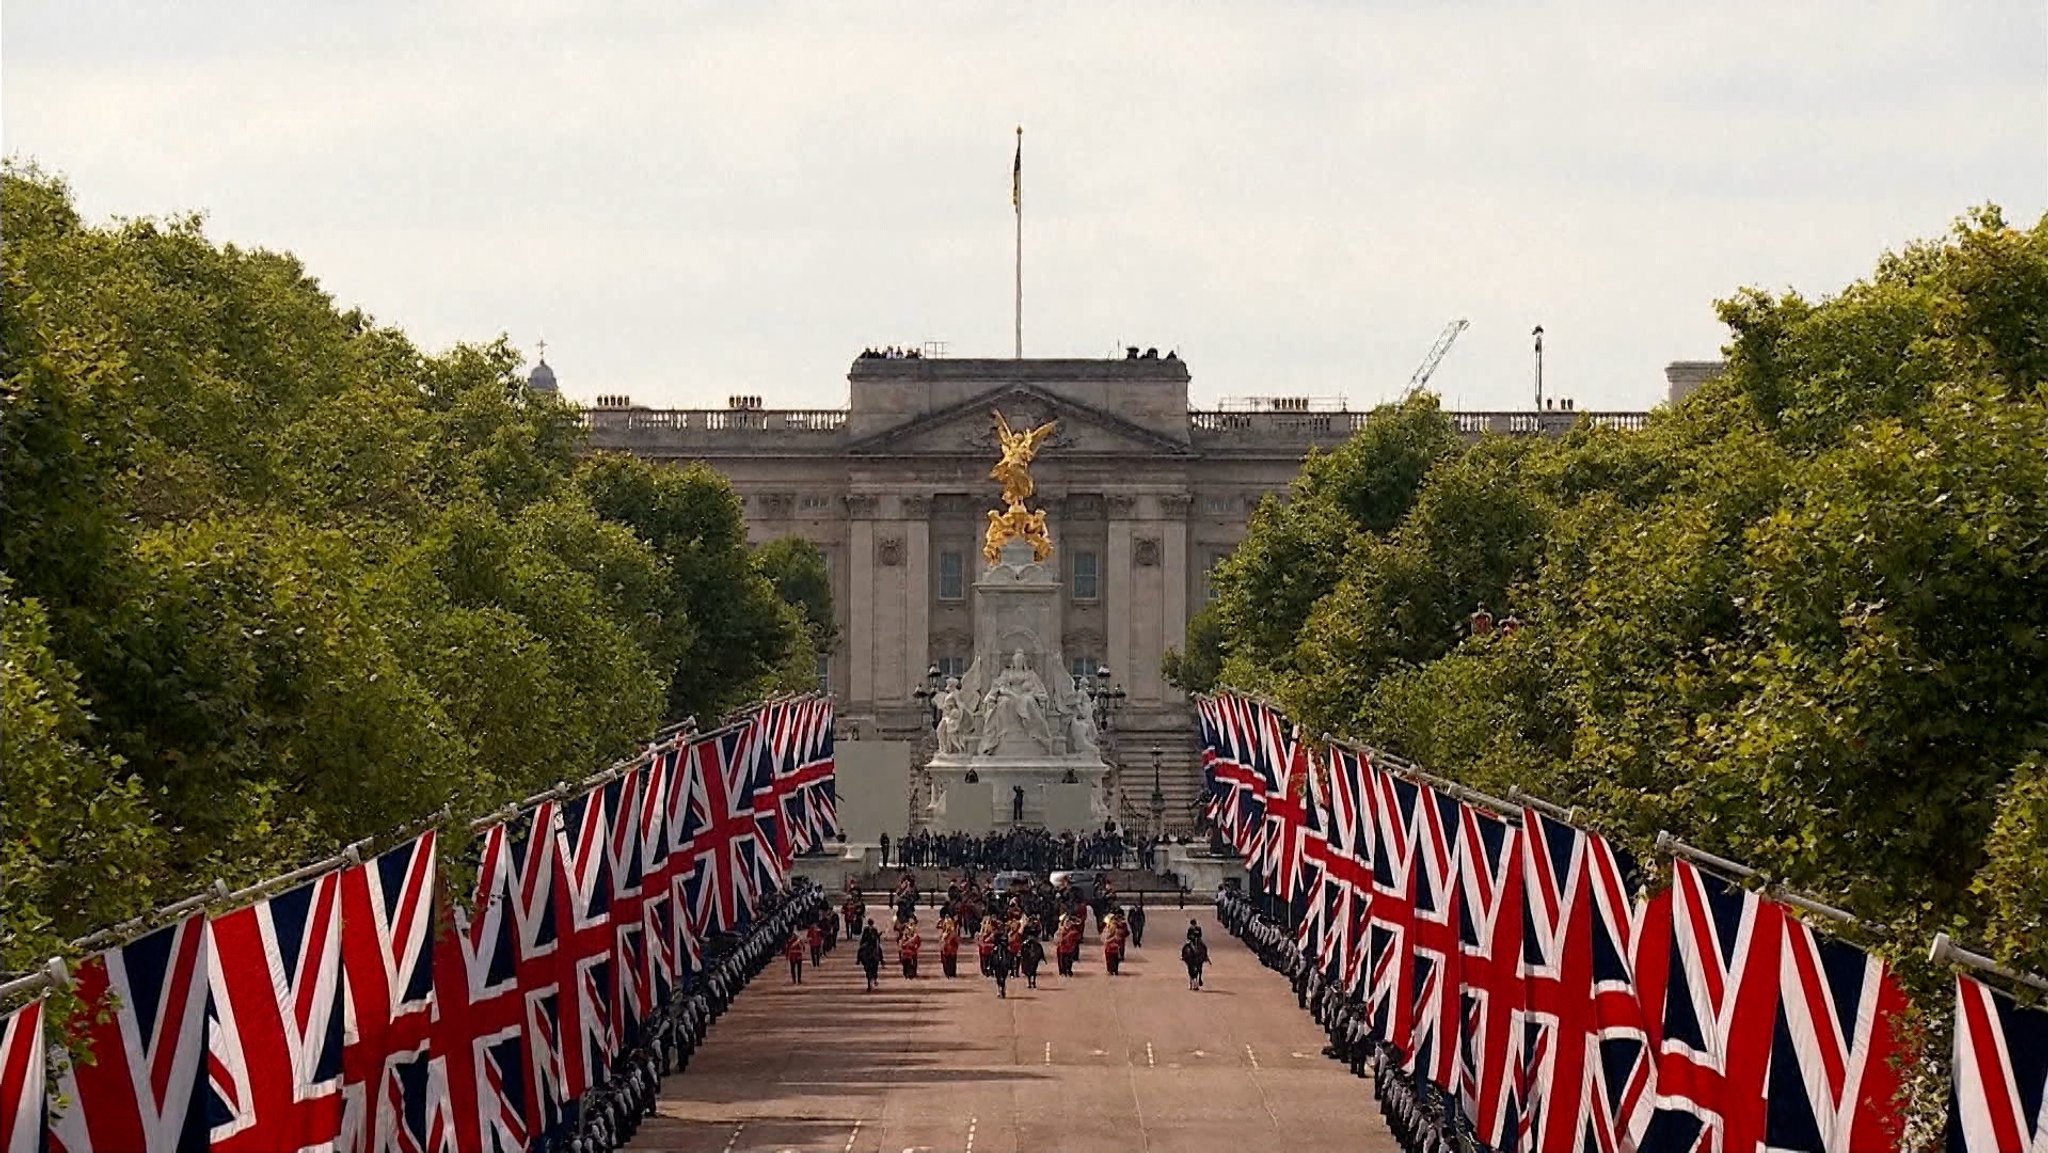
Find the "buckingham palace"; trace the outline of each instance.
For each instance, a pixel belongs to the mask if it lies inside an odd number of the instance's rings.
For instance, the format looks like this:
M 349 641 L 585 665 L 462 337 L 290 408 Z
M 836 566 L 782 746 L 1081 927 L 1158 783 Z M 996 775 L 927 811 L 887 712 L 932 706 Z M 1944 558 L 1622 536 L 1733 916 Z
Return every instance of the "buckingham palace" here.
M 750 536 L 756 543 L 794 535 L 818 544 L 829 564 L 841 643 L 819 668 L 849 734 L 916 740 L 930 724 L 920 690 L 966 669 L 974 658 L 970 592 L 980 570 L 985 515 L 1000 502 L 987 472 L 996 450 L 990 414 L 999 409 L 1018 428 L 1059 422 L 1036 461 L 1037 502 L 1046 512 L 1063 590 L 1061 651 L 1077 676 L 1106 667 L 1122 694 L 1105 750 L 1115 767 L 1150 775 L 1150 749 L 1163 749 L 1165 791 L 1177 807 L 1193 800 L 1197 785 L 1189 704 L 1161 675 L 1161 658 L 1208 595 L 1211 570 L 1242 538 L 1260 499 L 1286 489 L 1310 448 L 1336 446 L 1362 426 L 1369 414 L 1293 397 L 1231 403 L 1213 410 L 1190 409 L 1187 362 L 1134 351 L 1118 359 L 959 359 L 865 354 L 851 364 L 846 408 L 800 411 L 765 407 L 758 397 L 734 397 L 724 410 L 655 410 L 610 396 L 584 412 L 592 449 L 680 463 L 702 461 L 727 476 L 743 500 Z M 1559 410 L 1452 414 L 1466 434 L 1556 435 L 1582 419 L 1633 429 L 1646 415 Z M 1668 373 L 1674 394 L 1707 366 L 1675 363 Z

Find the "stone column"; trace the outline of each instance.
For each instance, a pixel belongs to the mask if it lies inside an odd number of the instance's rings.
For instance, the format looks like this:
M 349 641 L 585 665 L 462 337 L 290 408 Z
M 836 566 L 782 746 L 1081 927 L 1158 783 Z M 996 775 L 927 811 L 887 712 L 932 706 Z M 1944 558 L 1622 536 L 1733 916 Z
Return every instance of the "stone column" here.
M 1189 615 L 1188 593 L 1189 577 L 1189 516 L 1193 503 L 1190 494 L 1178 493 L 1161 497 L 1163 520 L 1162 562 L 1164 566 L 1164 591 L 1163 606 L 1165 647 L 1182 648 L 1185 643 L 1186 626 Z M 1161 679 L 1161 696 L 1169 702 L 1178 703 L 1184 696 Z M 1158 675 L 1158 663 L 1155 659 L 1154 674 Z
M 849 623 L 847 642 L 848 666 L 847 711 L 854 715 L 872 714 L 876 697 L 874 614 L 876 558 L 874 517 L 878 500 L 873 495 L 853 494 L 842 498 L 848 519 Z
M 1104 497 L 1108 516 L 1106 554 L 1099 579 L 1106 581 L 1104 608 L 1105 659 L 1115 679 L 1127 685 L 1132 684 L 1132 633 L 1134 622 L 1134 596 L 1133 522 L 1137 498 L 1126 494 L 1110 494 Z
M 930 628 L 932 558 L 930 550 L 930 527 L 931 499 L 927 495 L 900 497 L 904 546 L 904 623 L 901 642 L 903 665 L 909 680 L 919 680 L 931 663 Z

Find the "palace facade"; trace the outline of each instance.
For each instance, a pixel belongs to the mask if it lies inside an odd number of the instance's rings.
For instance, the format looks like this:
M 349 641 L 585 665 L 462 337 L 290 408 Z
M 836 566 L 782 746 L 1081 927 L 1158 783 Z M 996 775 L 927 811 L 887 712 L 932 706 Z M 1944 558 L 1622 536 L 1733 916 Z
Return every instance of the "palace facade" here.
M 677 463 L 702 461 L 728 477 L 742 498 L 752 540 L 799 536 L 820 546 L 829 564 L 842 644 L 820 662 L 821 680 L 837 698 L 845 734 L 918 740 L 929 724 L 918 692 L 935 668 L 940 678 L 965 670 L 973 658 L 972 586 L 980 571 L 985 513 L 1001 503 L 988 469 L 997 456 L 990 411 L 1001 410 L 1013 428 L 1060 422 L 1032 465 L 1036 506 L 1047 512 L 1065 597 L 1062 650 L 1078 676 L 1106 666 L 1123 695 L 1104 747 L 1128 799 L 1151 793 L 1153 748 L 1162 750 L 1161 782 L 1174 826 L 1199 787 L 1189 704 L 1160 674 L 1161 659 L 1210 592 L 1210 572 L 1241 539 L 1257 502 L 1288 487 L 1309 448 L 1339 445 L 1369 418 L 1365 412 L 1322 411 L 1288 398 L 1207 411 L 1190 409 L 1188 365 L 1173 356 L 1123 359 L 974 359 L 861 357 L 848 372 L 850 403 L 842 410 L 776 410 L 743 396 L 723 410 L 650 410 L 613 397 L 584 412 L 591 447 Z M 1645 413 L 1545 412 L 1453 414 L 1467 434 L 1556 435 L 1581 418 L 1626 428 L 1640 427 Z

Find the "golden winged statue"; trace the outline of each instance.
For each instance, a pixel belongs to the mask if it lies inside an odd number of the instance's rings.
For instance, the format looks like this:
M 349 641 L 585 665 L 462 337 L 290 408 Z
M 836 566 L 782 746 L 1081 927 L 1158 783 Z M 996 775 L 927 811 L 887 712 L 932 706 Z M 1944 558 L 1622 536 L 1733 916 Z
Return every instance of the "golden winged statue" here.
M 1007 508 L 1001 512 L 989 510 L 983 550 L 985 559 L 992 565 L 999 561 L 1003 545 L 1014 538 L 1032 543 L 1035 560 L 1043 562 L 1053 551 L 1043 511 L 1029 510 L 1024 503 L 1036 490 L 1028 468 L 1040 446 L 1058 426 L 1054 420 L 1024 432 L 1014 431 L 1000 411 L 994 411 L 995 431 L 1002 455 L 988 475 L 1000 483 Z
M 991 469 L 989 476 L 1003 485 L 1003 496 L 1007 505 L 1020 505 L 1036 491 L 1029 471 L 1029 465 L 1034 460 L 1038 447 L 1057 427 L 1058 421 L 1051 421 L 1025 432 L 1014 432 L 998 409 L 993 414 L 1002 457 Z

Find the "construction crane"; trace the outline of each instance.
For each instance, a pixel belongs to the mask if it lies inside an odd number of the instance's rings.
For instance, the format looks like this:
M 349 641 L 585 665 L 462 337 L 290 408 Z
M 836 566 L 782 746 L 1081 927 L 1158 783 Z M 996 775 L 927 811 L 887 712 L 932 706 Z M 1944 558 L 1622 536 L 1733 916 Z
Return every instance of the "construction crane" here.
M 1466 318 L 1458 318 L 1446 324 L 1422 362 L 1411 376 L 1406 395 L 1412 396 L 1423 390 L 1459 335 L 1470 325 Z

